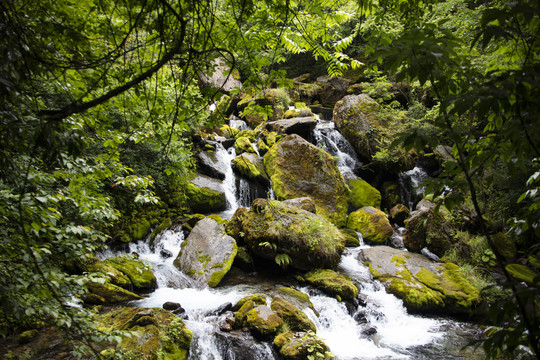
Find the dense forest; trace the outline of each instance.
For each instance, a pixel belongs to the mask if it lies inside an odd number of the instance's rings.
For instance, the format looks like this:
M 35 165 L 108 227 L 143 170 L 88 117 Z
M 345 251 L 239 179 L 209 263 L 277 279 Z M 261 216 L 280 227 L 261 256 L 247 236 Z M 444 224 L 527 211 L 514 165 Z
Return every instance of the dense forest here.
M 484 303 L 483 322 L 489 324 L 478 343 L 490 358 L 540 358 L 540 193 L 540 7 L 538 1 L 414 0 L 259 0 L 118 0 L 5 0 L 0 3 L 0 269 L 0 333 L 7 342 L 29 331 L 53 325 L 75 346 L 70 355 L 77 358 L 122 358 L 122 353 L 104 353 L 97 344 L 123 341 L 123 331 L 103 331 L 91 306 L 82 306 L 93 284 L 104 284 L 104 273 L 85 271 L 79 264 L 92 261 L 96 252 L 145 237 L 158 225 L 164 228 L 205 210 L 195 206 L 190 180 L 198 165 L 195 156 L 204 138 L 234 131 L 227 124 L 232 114 L 254 125 L 281 118 L 291 104 L 303 102 L 312 105 L 334 106 L 336 101 L 314 96 L 317 78 L 338 79 L 348 85 L 338 94 L 367 94 L 377 103 L 381 127 L 368 129 L 357 141 L 369 143 L 363 155 L 366 177 L 378 187 L 418 161 L 436 164 L 437 171 L 425 180 L 425 197 L 436 205 L 437 212 L 451 218 L 457 229 L 442 257 L 458 265 L 480 291 Z M 223 82 L 212 82 L 216 73 L 223 73 Z M 241 87 L 224 87 L 231 82 L 241 83 Z M 281 265 L 290 259 L 281 257 L 275 261 Z M 6 359 L 23 356 L 5 353 Z

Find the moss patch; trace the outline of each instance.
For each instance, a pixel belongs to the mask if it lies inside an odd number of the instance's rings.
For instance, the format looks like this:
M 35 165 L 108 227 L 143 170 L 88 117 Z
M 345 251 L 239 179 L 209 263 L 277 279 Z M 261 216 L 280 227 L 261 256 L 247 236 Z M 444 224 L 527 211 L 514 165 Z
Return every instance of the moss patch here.
M 356 210 L 365 206 L 370 206 L 379 209 L 381 208 L 381 196 L 380 192 L 363 179 L 354 179 L 349 182 L 349 186 L 351 189 L 350 203 Z
M 365 207 L 350 214 L 347 223 L 347 227 L 361 232 L 363 236 L 364 240 L 379 244 L 383 243 L 390 239 L 393 233 L 393 229 L 385 213 L 372 207 Z

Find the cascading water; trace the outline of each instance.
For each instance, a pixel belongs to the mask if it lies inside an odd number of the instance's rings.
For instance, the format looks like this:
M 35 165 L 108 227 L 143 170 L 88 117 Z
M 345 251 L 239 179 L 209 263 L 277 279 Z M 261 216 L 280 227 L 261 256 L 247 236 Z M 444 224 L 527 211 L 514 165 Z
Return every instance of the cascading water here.
M 400 194 L 403 203 L 406 204 L 411 211 L 414 210 L 414 206 L 415 206 L 419 196 L 426 190 L 422 187 L 420 187 L 421 181 L 429 175 L 421 168 L 416 165 L 413 169 L 399 174 Z
M 316 127 L 313 132 L 314 138 L 317 146 L 321 147 L 338 159 L 337 164 L 340 171 L 345 178 L 355 178 L 354 171 L 358 161 L 355 151 L 351 144 L 347 141 L 335 127 L 334 121 L 325 121 L 319 119 Z
M 386 293 L 382 284 L 372 279 L 369 269 L 358 260 L 358 252 L 370 246 L 364 245 L 360 236 L 360 247 L 346 249 L 337 270 L 350 277 L 359 288 L 363 304 L 353 307 L 312 287 L 304 287 L 299 289 L 308 294 L 319 316 L 308 308 L 302 309 L 317 327 L 317 336 L 323 339 L 338 360 L 385 359 L 432 359 L 444 353 L 444 359 L 482 359 L 481 355 L 461 352 L 461 348 L 472 336 L 474 329 L 466 324 L 442 318 L 426 318 L 408 314 L 401 301 L 392 295 Z M 256 274 L 248 274 L 248 282 L 222 281 L 219 287 L 212 289 L 198 285 L 174 266 L 173 262 L 180 250 L 184 237 L 182 229 L 178 227 L 165 230 L 151 242 L 150 237 L 144 241 L 129 245 L 129 252 L 137 252 L 140 258 L 149 262 L 157 279 L 158 288 L 144 299 L 134 302 L 137 307 L 162 307 L 166 301 L 178 302 L 186 310 L 183 314 L 187 327 L 194 333 L 189 358 L 195 360 L 253 360 L 266 359 L 271 360 L 280 358 L 271 342 L 260 342 L 247 332 L 237 331 L 231 332 L 221 331 L 220 326 L 233 316 L 228 303 L 234 304 L 243 297 L 256 293 L 268 293 L 283 285 L 282 280 L 263 278 Z M 246 180 L 236 177 L 230 165 L 236 155 L 233 147 L 228 150 L 218 144 L 216 154 L 225 168 L 224 186 L 229 209 L 219 215 L 225 218 L 230 218 L 238 206 L 250 206 L 253 194 Z M 336 131 L 332 122 L 320 120 L 313 134 L 318 144 L 338 158 L 338 166 L 345 176 L 354 176 L 353 171 L 357 163 L 357 158 L 350 144 Z M 417 170 L 406 175 L 418 179 L 422 174 Z M 116 255 L 109 252 L 101 255 L 105 257 Z M 398 230 L 396 241 L 401 237 Z M 271 189 L 267 194 L 272 197 Z

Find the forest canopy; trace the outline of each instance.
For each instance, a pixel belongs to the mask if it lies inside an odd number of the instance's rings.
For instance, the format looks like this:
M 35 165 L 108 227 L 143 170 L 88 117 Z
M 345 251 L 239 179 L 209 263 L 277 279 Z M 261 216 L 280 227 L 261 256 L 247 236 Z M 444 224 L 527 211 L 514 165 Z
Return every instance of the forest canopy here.
M 524 255 L 538 264 L 540 160 L 539 96 L 540 88 L 540 9 L 536 1 L 372 1 L 352 0 L 278 1 L 214 0 L 198 1 L 140 0 L 102 1 L 5 0 L 0 3 L 0 168 L 0 334 L 6 336 L 38 322 L 57 326 L 81 344 L 80 354 L 91 352 L 93 342 L 118 340 L 119 334 L 98 331 L 90 311 L 78 306 L 89 282 L 100 282 L 104 279 L 73 271 L 73 263 L 87 260 L 111 241 L 121 241 L 135 233 L 130 222 L 144 211 L 165 209 L 171 217 L 190 212 L 184 185 L 194 166 L 191 141 L 198 133 L 223 125 L 226 114 L 208 107 L 222 99 L 223 89 L 201 87 L 201 73 L 212 74 L 222 60 L 228 67 L 227 77 L 242 80 L 243 87 L 228 94 L 251 99 L 247 111 L 266 113 L 256 102 L 271 87 L 294 87 L 287 73 L 299 56 L 310 56 L 331 76 L 354 74 L 368 82 L 407 83 L 411 88 L 407 110 L 420 103 L 429 113 L 419 121 L 410 121 L 392 144 L 419 151 L 441 145 L 450 147 L 456 162 L 447 162 L 443 175 L 429 181 L 428 190 L 450 209 L 470 199 L 477 214 L 501 211 L 497 230 L 511 233 Z M 506 269 L 507 261 L 492 237 L 489 223 L 480 221 L 494 256 L 515 294 L 505 311 L 507 316 L 519 318 L 510 328 L 495 330 L 485 345 L 490 357 L 525 345 L 539 358 L 538 286 L 518 288 Z M 511 179 L 520 179 L 509 201 L 495 202 L 494 188 Z M 456 190 L 446 197 L 447 188 Z

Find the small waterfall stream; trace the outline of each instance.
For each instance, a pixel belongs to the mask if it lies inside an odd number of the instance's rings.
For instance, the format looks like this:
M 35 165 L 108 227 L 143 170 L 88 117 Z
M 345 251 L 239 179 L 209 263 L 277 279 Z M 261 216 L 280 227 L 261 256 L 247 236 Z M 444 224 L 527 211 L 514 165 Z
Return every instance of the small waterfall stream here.
M 474 326 L 444 318 L 429 318 L 408 314 L 401 300 L 386 292 L 382 284 L 373 280 L 368 268 L 358 260 L 359 251 L 370 246 L 362 245 L 355 248 L 347 248 L 338 267 L 338 271 L 349 276 L 359 288 L 363 304 L 352 307 L 307 285 L 297 289 L 308 294 L 319 316 L 308 308 L 302 309 L 317 326 L 317 336 L 323 339 L 337 359 L 344 360 L 391 359 L 482 359 L 481 353 L 463 353 L 461 349 L 477 330 Z M 158 281 L 158 288 L 144 299 L 133 302 L 138 307 L 161 307 L 167 301 L 178 302 L 185 310 L 185 323 L 194 335 L 190 351 L 189 360 L 238 360 L 281 359 L 271 342 L 260 342 L 246 332 L 221 332 L 220 327 L 232 313 L 224 304 L 234 304 L 243 297 L 256 293 L 268 294 L 277 287 L 287 285 L 280 279 L 270 279 L 253 274 L 248 274 L 249 282 L 225 281 L 216 288 L 200 288 L 186 275 L 174 267 L 173 262 L 184 240 L 184 234 L 181 227 L 174 227 L 159 234 L 150 247 L 150 239 L 130 244 L 128 252 L 137 252 L 140 258 L 150 263 Z M 345 177 L 353 178 L 357 159 L 353 149 L 329 121 L 320 121 L 313 134 L 317 144 L 338 158 L 338 165 Z M 238 206 L 250 206 L 253 193 L 247 180 L 237 178 L 229 164 L 236 155 L 233 148 L 226 149 L 219 145 L 215 152 L 226 168 L 224 186 L 229 208 L 220 214 L 223 218 L 230 218 Z M 399 243 L 402 231 L 396 231 L 393 241 Z M 101 257 L 118 255 L 109 251 Z M 265 194 L 272 196 L 271 187 Z M 239 123 L 234 125 L 242 127 L 246 124 Z

